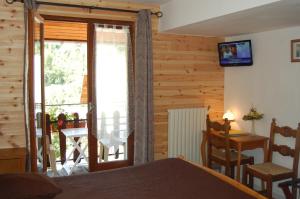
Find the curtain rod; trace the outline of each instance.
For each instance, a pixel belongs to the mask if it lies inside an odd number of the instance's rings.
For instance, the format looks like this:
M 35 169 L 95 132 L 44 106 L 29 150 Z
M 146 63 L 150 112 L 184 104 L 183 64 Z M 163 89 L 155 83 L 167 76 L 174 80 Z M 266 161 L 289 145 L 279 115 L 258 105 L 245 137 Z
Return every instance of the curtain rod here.
M 58 3 L 50 2 L 36 1 L 36 4 L 41 5 L 59 6 L 65 7 L 82 8 L 98 10 L 114 11 L 123 12 L 133 13 L 137 13 L 140 11 L 134 10 L 120 9 L 114 8 L 110 8 L 102 7 L 92 6 L 80 5 L 72 4 Z M 156 16 L 159 18 L 163 17 L 163 13 L 160 11 L 156 12 L 151 12 L 151 14 Z M 24 1 L 22 0 L 6 0 L 6 3 L 11 4 L 12 4 L 15 2 L 19 2 L 24 3 Z

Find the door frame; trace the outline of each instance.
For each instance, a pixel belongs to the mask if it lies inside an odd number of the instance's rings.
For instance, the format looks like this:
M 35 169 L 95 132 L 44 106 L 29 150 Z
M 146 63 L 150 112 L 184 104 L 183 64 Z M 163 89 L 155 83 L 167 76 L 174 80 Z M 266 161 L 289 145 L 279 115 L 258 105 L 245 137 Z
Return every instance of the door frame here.
M 35 51 L 35 23 L 39 23 L 40 29 L 40 33 L 39 37 L 41 44 L 40 48 L 41 60 L 41 100 L 42 116 L 41 121 L 42 125 L 42 147 L 43 147 L 42 151 L 43 163 L 42 161 L 43 168 L 43 172 L 46 172 L 47 168 L 47 161 L 46 138 L 46 124 L 45 109 L 44 78 L 44 27 L 43 22 L 44 24 L 44 19 L 39 15 L 35 12 L 29 9 L 28 18 L 28 76 L 28 92 L 29 102 L 28 100 L 29 106 L 29 115 L 30 123 L 29 121 L 30 136 L 31 166 L 31 172 L 38 172 L 37 163 L 37 158 L 36 135 L 35 112 L 35 91 L 34 87 L 35 81 L 34 73 L 35 67 L 34 59 Z
M 123 21 L 102 19 L 90 18 L 84 18 L 70 17 L 50 15 L 45 15 L 41 14 L 42 18 L 45 20 L 61 21 L 72 22 L 86 23 L 88 27 L 87 30 L 87 67 L 88 97 L 88 104 L 92 104 L 94 100 L 95 93 L 93 93 L 94 72 L 94 63 L 95 57 L 94 50 L 95 48 L 94 43 L 93 24 L 102 23 L 116 25 L 125 25 L 129 26 L 131 38 L 132 46 L 132 52 L 133 58 L 135 53 L 135 21 Z M 134 133 L 130 134 L 127 141 L 128 153 L 127 160 L 120 161 L 106 162 L 98 163 L 98 153 L 97 149 L 98 144 L 97 138 L 94 137 L 92 132 L 93 122 L 93 115 L 91 112 L 87 112 L 88 134 L 88 143 L 89 165 L 89 172 L 118 168 L 133 165 L 134 153 Z M 135 66 L 134 59 L 133 60 L 133 67 Z

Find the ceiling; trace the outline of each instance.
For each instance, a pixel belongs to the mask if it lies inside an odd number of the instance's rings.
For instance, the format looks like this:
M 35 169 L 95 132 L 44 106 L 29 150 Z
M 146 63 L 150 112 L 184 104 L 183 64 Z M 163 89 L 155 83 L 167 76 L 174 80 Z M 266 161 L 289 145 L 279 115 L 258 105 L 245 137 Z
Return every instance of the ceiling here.
M 115 0 L 117 1 L 128 2 L 143 3 L 160 4 L 161 5 L 170 1 L 172 0 Z
M 214 36 L 230 36 L 244 34 L 267 31 L 270 30 L 283 28 L 287 27 L 298 26 L 300 25 L 300 0 L 284 0 L 277 3 L 273 3 L 268 5 L 263 6 L 249 9 L 244 11 L 234 13 L 195 23 L 172 29 L 167 31 L 167 32 L 171 33 L 182 34 L 201 35 Z

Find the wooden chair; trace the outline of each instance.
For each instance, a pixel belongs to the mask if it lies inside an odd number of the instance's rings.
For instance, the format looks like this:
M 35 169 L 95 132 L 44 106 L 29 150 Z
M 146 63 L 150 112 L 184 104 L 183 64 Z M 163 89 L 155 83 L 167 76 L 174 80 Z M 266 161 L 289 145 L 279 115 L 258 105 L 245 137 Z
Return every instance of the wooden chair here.
M 65 129 L 66 127 L 66 118 L 65 114 L 61 113 L 62 114 L 59 114 L 57 122 L 57 127 L 59 134 L 60 150 L 61 164 L 63 165 L 65 163 L 66 159 L 66 136 L 62 133 L 61 129 Z
M 295 180 L 286 181 L 278 184 L 278 185 L 282 190 L 284 194 L 286 199 L 293 199 L 293 196 L 291 191 L 289 187 L 290 187 L 294 186 L 295 189 L 299 189 L 300 187 L 300 180 L 299 178 Z
M 46 153 L 49 160 L 49 163 L 53 173 L 53 176 L 58 176 L 58 170 L 57 172 L 56 162 L 55 151 L 54 146 L 50 143 L 50 139 L 48 135 L 46 135 Z
M 212 122 L 207 114 L 207 118 L 206 122 L 207 126 L 208 144 L 208 167 L 212 169 L 212 162 L 213 162 L 225 167 L 225 174 L 230 177 L 234 179 L 234 168 L 237 164 L 237 161 L 238 153 L 230 149 L 229 134 L 230 127 L 230 123 L 227 118 L 226 120 L 225 118 L 225 123 L 223 125 L 217 122 Z M 253 164 L 254 162 L 254 158 L 243 155 L 242 154 L 241 160 L 241 164 Z M 214 132 L 220 132 L 220 130 L 224 134 L 222 135 L 219 134 Z
M 300 123 L 297 129 L 293 129 L 289 127 L 285 126 L 286 127 L 280 127 L 276 125 L 275 119 L 273 119 L 271 125 L 269 145 L 268 158 L 267 162 L 259 164 L 244 166 L 243 179 L 243 183 L 253 188 L 253 176 L 261 179 L 267 183 L 267 187 L 266 193 L 268 198 L 272 199 L 272 183 L 276 181 L 287 179 L 291 179 L 296 180 L 298 173 L 299 150 L 300 148 Z M 272 156 L 274 152 L 278 152 L 281 156 L 289 156 L 293 158 L 293 168 L 291 169 L 281 166 L 272 162 Z M 288 146 L 284 145 L 278 145 L 274 142 L 276 133 L 284 137 L 288 137 L 295 138 L 295 148 L 293 149 Z M 292 195 L 294 199 L 296 196 L 296 189 L 294 185 L 292 188 Z M 249 185 L 248 182 L 248 175 L 249 177 Z M 265 190 L 261 191 L 264 192 Z

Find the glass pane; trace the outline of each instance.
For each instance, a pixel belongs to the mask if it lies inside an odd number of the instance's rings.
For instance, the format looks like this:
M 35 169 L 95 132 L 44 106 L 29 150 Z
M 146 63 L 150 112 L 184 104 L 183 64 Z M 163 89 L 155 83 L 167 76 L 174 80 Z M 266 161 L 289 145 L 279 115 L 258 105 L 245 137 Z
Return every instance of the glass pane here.
M 96 88 L 97 126 L 98 152 L 98 162 L 102 162 L 123 160 L 127 160 L 127 150 L 128 124 L 127 120 L 128 110 L 127 59 L 129 29 L 126 25 L 126 27 L 102 25 L 96 25 L 96 63 L 95 67 L 96 73 L 95 84 Z
M 45 104 L 46 114 L 49 115 L 51 127 L 51 140 L 56 162 L 57 162 L 56 167 L 60 175 L 69 175 L 77 173 L 87 172 L 88 166 L 88 138 L 87 122 L 86 118 L 87 114 L 87 42 L 71 41 L 48 41 L 45 41 Z M 80 151 L 76 150 L 76 146 L 80 148 Z

